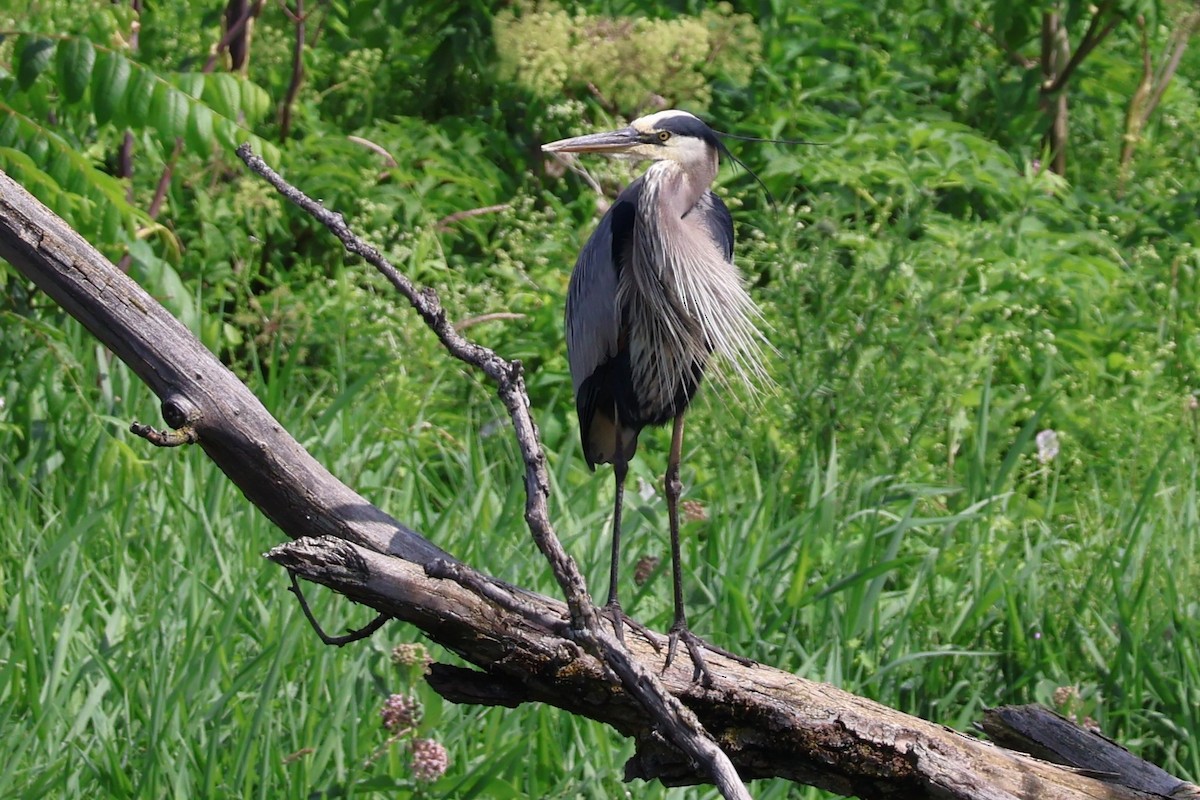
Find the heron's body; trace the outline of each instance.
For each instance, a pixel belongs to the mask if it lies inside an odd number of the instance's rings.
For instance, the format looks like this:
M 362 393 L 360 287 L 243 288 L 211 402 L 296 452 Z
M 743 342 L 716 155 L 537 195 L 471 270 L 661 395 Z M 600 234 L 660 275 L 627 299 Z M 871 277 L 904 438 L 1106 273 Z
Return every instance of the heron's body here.
M 675 421 L 665 485 L 671 528 L 676 615 L 671 641 L 683 634 L 699 673 L 702 666 L 695 639 L 687 630 L 682 601 L 677 502 L 681 488 L 678 475 L 684 416 L 713 354 L 748 382 L 761 373 L 756 309 L 733 262 L 734 229 L 730 212 L 710 188 L 717 173 L 720 144 L 712 130 L 697 118 L 681 111 L 666 111 L 636 120 L 626 129 L 545 144 L 548 151 L 607 153 L 654 160 L 647 172 L 622 191 L 582 250 L 571 278 L 566 309 L 566 341 L 585 456 L 590 466 L 612 462 L 616 476 L 611 583 L 608 604 L 619 630 L 617 591 L 622 493 L 628 462 L 635 455 L 643 427 Z
M 657 193 L 645 191 L 641 177 L 621 193 L 592 236 L 571 280 L 566 319 L 567 341 L 585 456 L 590 466 L 612 462 L 621 441 L 626 459 L 634 457 L 639 433 L 644 426 L 665 424 L 684 411 L 696 392 L 713 347 L 704 333 L 701 298 L 716 295 L 729 276 L 684 280 L 680 270 L 665 257 L 641 218 L 654 213 Z M 723 202 L 707 189 L 677 221 L 682 238 L 711 253 L 704 254 L 709 263 L 725 263 L 736 280 L 732 259 L 732 220 Z M 599 308 L 584 297 L 601 283 L 612 285 L 612 301 Z M 599 323 L 610 333 L 601 342 L 587 336 Z M 669 162 L 658 162 L 652 169 L 678 169 Z

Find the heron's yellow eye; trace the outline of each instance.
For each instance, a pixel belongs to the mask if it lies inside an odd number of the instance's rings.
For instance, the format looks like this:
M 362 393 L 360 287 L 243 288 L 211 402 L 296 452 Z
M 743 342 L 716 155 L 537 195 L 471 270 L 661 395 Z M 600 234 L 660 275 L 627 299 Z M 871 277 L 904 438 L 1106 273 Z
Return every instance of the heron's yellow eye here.
M 664 130 L 657 132 L 657 134 L 659 141 L 664 143 L 671 138 L 671 132 Z

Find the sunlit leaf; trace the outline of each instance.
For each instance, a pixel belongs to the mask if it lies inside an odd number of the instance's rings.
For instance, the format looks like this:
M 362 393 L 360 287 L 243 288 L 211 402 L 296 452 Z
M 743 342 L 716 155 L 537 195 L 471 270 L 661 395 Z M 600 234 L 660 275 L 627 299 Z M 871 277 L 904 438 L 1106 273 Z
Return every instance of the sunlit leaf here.
M 17 41 L 17 64 L 16 73 L 19 87 L 27 91 L 40 74 L 47 69 L 54 55 L 57 43 L 52 39 L 36 37 L 23 37 Z
M 65 99 L 71 103 L 79 102 L 83 97 L 91 81 L 92 73 L 96 58 L 96 51 L 89 39 L 82 37 L 72 37 L 60 42 L 56 56 L 58 80 Z
M 96 63 L 92 73 L 91 92 L 93 111 L 98 122 L 103 124 L 117 117 L 125 101 L 125 94 L 128 89 L 131 70 L 130 64 L 124 56 L 110 51 L 102 51 L 97 54 Z

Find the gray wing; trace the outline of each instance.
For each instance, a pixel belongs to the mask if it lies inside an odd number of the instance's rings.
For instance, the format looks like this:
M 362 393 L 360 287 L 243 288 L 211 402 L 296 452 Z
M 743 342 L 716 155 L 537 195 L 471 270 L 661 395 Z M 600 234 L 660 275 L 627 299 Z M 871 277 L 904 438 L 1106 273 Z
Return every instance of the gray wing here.
M 565 316 L 566 342 L 584 453 L 590 467 L 611 461 L 619 445 L 630 459 L 636 447 L 636 430 L 626 430 L 617 424 L 617 393 L 629 391 L 628 356 L 622 352 L 625 345 L 618 287 L 621 270 L 630 258 L 637 203 L 642 183 L 640 177 L 620 194 L 582 250 L 570 279 Z
M 581 385 L 602 365 L 616 355 L 621 333 L 621 316 L 617 296 L 618 281 L 622 265 L 628 258 L 637 199 L 643 182 L 639 178 L 624 190 L 606 213 L 580 253 L 570 280 L 565 315 L 565 331 L 568 357 L 575 393 L 579 392 Z
M 734 245 L 734 231 L 732 215 L 720 197 L 710 191 L 706 191 L 693 208 L 686 216 L 699 215 L 701 221 L 709 231 L 715 241 L 724 253 L 727 261 L 732 261 Z

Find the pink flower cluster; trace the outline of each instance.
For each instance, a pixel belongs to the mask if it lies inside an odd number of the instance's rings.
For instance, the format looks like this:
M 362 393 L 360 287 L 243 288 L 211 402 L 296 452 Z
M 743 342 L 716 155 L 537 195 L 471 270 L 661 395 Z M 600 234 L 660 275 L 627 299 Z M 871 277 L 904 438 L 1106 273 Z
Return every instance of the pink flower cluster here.
M 436 740 L 430 739 L 416 739 L 411 746 L 411 769 L 413 777 L 418 781 L 431 782 L 438 779 L 447 771 L 449 764 L 449 757 L 446 748 Z
M 384 727 L 391 732 L 396 733 L 411 729 L 419 722 L 421 715 L 421 707 L 416 698 L 408 695 L 392 694 L 381 708 L 381 720 Z

